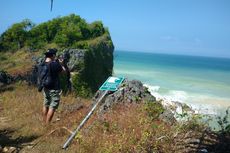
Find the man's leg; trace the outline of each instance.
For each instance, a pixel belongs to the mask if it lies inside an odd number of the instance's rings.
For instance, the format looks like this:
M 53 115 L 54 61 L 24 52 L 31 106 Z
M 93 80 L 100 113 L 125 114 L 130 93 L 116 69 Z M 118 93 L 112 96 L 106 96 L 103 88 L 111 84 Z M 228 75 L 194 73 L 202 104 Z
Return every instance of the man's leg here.
M 43 92 L 44 98 L 43 111 L 42 110 L 43 117 L 43 121 L 46 122 L 48 110 L 49 110 L 49 106 L 51 102 L 50 91 L 44 88 Z
M 53 117 L 55 110 L 58 108 L 60 100 L 60 90 L 50 90 L 51 103 L 50 103 L 47 115 L 46 122 L 46 123 L 50 123 Z
M 56 109 L 50 108 L 49 107 L 46 117 L 46 123 L 50 123 L 54 114 L 55 110 Z
M 50 107 L 43 106 L 43 121 L 46 122 L 47 115 L 49 108 Z

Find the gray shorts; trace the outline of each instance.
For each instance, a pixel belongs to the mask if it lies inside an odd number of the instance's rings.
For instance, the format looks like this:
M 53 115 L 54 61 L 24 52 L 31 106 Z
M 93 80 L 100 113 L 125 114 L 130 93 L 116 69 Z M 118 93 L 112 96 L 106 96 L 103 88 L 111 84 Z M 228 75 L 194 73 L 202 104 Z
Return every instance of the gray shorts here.
M 49 90 L 44 88 L 43 92 L 44 98 L 44 106 L 51 108 L 56 109 L 58 108 L 60 100 L 60 96 L 61 90 Z

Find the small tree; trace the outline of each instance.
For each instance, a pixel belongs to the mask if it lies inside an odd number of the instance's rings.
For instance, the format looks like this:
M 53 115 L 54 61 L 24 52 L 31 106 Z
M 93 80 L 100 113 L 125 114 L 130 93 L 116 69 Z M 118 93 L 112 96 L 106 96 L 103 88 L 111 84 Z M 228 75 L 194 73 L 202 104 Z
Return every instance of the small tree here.
M 5 32 L 1 35 L 0 43 L 2 44 L 2 49 L 4 50 L 8 50 L 10 49 L 14 50 L 22 48 L 26 43 L 26 41 L 28 36 L 28 32 L 34 25 L 30 20 L 26 19 L 19 23 L 14 24 Z

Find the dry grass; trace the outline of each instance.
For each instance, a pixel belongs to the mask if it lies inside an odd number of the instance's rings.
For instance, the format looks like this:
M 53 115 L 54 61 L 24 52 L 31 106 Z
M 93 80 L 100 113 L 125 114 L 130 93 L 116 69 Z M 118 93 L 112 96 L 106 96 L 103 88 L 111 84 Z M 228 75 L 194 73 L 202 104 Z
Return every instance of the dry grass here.
M 76 151 L 78 148 L 78 152 L 152 152 L 155 150 L 159 150 L 160 146 L 156 143 L 152 143 L 155 141 L 156 142 L 158 138 L 163 134 L 167 134 L 163 132 L 170 130 L 165 124 L 158 120 L 152 121 L 147 115 L 146 117 L 146 112 L 144 108 L 144 104 L 134 104 L 124 105 L 120 104 L 115 106 L 111 111 L 104 115 L 98 117 L 98 118 L 88 130 L 84 130 L 79 136 L 77 140 L 78 144 L 76 147 Z M 163 150 L 163 148 L 160 149 Z
M 0 55 L 0 62 L 1 70 L 4 70 L 13 75 L 17 75 L 20 74 L 22 75 L 28 72 L 32 69 L 33 61 L 30 59 L 34 56 L 38 56 L 40 52 L 29 52 L 24 50 L 26 49 L 21 49 L 14 53 L 10 52 L 1 52 Z
M 1 133 L 8 137 L 8 141 L 4 142 L 3 146 L 14 146 L 21 147 L 21 151 L 28 152 L 65 152 L 60 148 L 69 135 L 66 129 L 60 129 L 60 127 L 66 127 L 71 130 L 75 129 L 80 122 L 90 109 L 91 103 L 89 100 L 85 99 L 76 98 L 70 95 L 62 98 L 62 102 L 54 117 L 54 121 L 50 126 L 43 125 L 41 115 L 42 104 L 43 98 L 41 93 L 37 92 L 37 89 L 31 86 L 27 86 L 22 82 L 7 87 L 6 90 L 0 93 L 0 118 L 6 118 L 5 122 L 1 125 L 0 130 Z M 165 126 L 159 121 L 151 121 L 146 115 L 144 104 L 135 104 L 133 105 L 117 105 L 105 115 L 96 113 L 99 115 L 94 114 L 89 120 L 68 149 L 68 152 L 135 152 L 146 152 L 159 146 L 149 146 L 149 141 L 158 137 L 156 129 L 164 131 Z M 40 141 L 33 149 L 29 149 L 23 146 L 28 143 L 37 142 Z M 45 136 L 55 129 L 57 130 L 48 136 Z M 58 117 L 61 121 L 55 121 Z
M 1 90 L 0 97 L 0 118 L 2 123 L 0 127 L 0 135 L 4 134 L 9 136 L 4 139 L 0 139 L 0 144 L 4 146 L 15 146 L 23 148 L 22 146 L 27 143 L 35 142 L 39 141 L 40 138 L 45 139 L 40 143 L 34 147 L 33 151 L 38 152 L 53 152 L 56 148 L 56 150 L 60 150 L 60 146 L 64 143 L 64 140 L 68 137 L 69 133 L 65 131 L 59 130 L 50 136 L 46 137 L 45 135 L 54 129 L 65 126 L 68 128 L 73 129 L 80 120 L 81 120 L 88 109 L 90 103 L 89 100 L 81 99 L 77 99 L 70 95 L 66 97 L 62 97 L 62 102 L 53 119 L 54 122 L 49 126 L 43 124 L 41 114 L 43 99 L 42 93 L 39 93 L 35 87 L 24 85 L 26 84 L 22 82 L 15 85 L 8 86 L 5 90 Z M 82 106 L 79 111 L 73 109 L 79 109 L 78 104 L 81 104 Z M 59 133 L 62 133 L 66 135 L 58 136 Z M 60 118 L 60 121 L 54 121 L 58 118 Z M 26 139 L 22 141 L 17 142 L 20 139 Z M 31 150 L 24 151 L 32 152 Z M 44 145 L 47 147 L 42 147 Z
M 177 152 L 197 152 L 199 147 L 210 148 L 216 148 L 224 143 L 213 133 L 204 133 L 197 125 L 193 123 L 186 127 L 194 126 L 190 129 L 180 125 L 170 126 L 155 118 L 158 109 L 154 110 L 158 105 L 148 105 L 144 103 L 136 104 L 118 104 L 111 109 L 105 114 L 101 114 L 97 112 L 91 117 L 66 151 L 61 149 L 64 143 L 70 134 L 67 130 L 61 127 L 65 127 L 71 130 L 75 129 L 91 108 L 91 101 L 86 99 L 76 98 L 72 95 L 62 97 L 60 106 L 53 119 L 54 122 L 48 126 L 43 124 L 41 116 L 42 104 L 43 98 L 42 93 L 37 92 L 36 88 L 27 85 L 23 82 L 19 82 L 0 90 L 0 144 L 3 146 L 14 146 L 20 149 L 20 152 L 50 153 L 57 152 L 78 152 L 82 153 L 97 152 L 99 153 L 104 152 L 110 153 L 117 152 L 136 152 L 141 153 L 154 152 L 158 153 Z M 222 140 L 225 142 L 229 141 L 229 136 Z M 32 149 L 29 144 L 36 144 Z M 199 139 L 200 143 L 193 144 Z M 60 117 L 60 121 L 55 120 Z

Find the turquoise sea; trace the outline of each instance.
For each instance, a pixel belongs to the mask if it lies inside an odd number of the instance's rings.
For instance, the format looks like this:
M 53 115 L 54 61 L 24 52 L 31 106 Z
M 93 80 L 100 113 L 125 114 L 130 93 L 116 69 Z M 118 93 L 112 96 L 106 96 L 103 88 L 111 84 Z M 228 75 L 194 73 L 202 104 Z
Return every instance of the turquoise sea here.
M 138 52 L 133 52 L 115 50 L 114 55 L 114 76 L 123 76 L 129 79 L 137 79 L 143 82 L 147 86 L 151 89 L 152 94 L 159 97 L 163 97 L 172 101 L 184 102 L 188 104 L 202 113 L 214 114 L 225 109 L 230 106 L 230 59 L 224 58 L 202 57 L 195 56 L 175 55 L 161 54 Z

